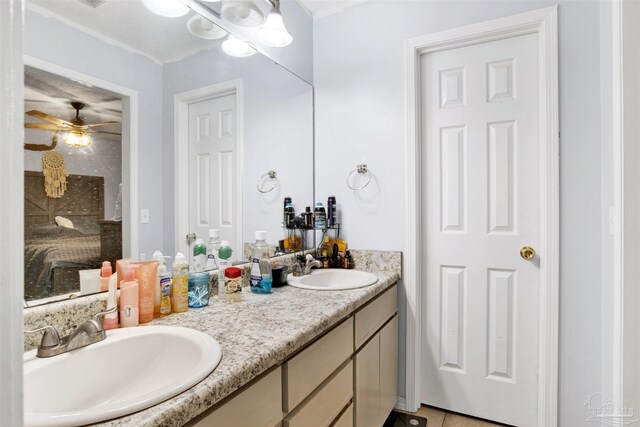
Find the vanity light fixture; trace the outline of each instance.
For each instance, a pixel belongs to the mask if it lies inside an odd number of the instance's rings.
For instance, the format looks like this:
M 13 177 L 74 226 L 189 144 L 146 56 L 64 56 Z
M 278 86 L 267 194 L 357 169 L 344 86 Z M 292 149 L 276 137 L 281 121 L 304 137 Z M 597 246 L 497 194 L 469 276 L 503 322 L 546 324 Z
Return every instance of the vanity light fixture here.
M 230 34 L 228 38 L 222 43 L 222 47 L 223 51 L 229 55 L 236 57 L 247 57 L 253 55 L 257 51 L 245 42 L 241 40 Z
M 280 0 L 268 0 L 272 7 L 264 23 L 257 33 L 260 40 L 264 45 L 272 47 L 283 47 L 288 45 L 292 42 L 293 38 L 287 30 L 286 30 L 280 10 Z
M 243 27 L 256 27 L 261 25 L 264 21 L 264 12 L 255 4 L 253 0 L 222 0 L 221 15 L 223 19 L 232 24 Z
M 86 147 L 92 144 L 92 141 L 89 135 L 81 130 L 70 130 L 66 135 L 63 140 L 64 143 L 73 147 Z
M 178 17 L 183 16 L 189 12 L 190 8 L 185 4 L 188 0 L 142 0 L 143 4 L 152 12 L 158 15 L 165 17 Z
M 193 35 L 200 38 L 210 40 L 216 40 L 225 37 L 228 33 L 224 30 L 207 19 L 199 15 L 196 14 L 187 21 L 187 30 Z

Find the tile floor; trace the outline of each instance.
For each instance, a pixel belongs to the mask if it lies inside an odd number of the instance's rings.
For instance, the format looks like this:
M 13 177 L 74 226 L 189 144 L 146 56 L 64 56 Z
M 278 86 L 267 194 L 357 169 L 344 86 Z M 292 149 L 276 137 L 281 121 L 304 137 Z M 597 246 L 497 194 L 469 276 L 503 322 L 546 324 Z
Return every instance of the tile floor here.
M 502 424 L 498 424 L 483 420 L 454 413 L 428 406 L 423 406 L 418 410 L 417 415 L 427 419 L 427 427 L 490 427 L 503 426 Z

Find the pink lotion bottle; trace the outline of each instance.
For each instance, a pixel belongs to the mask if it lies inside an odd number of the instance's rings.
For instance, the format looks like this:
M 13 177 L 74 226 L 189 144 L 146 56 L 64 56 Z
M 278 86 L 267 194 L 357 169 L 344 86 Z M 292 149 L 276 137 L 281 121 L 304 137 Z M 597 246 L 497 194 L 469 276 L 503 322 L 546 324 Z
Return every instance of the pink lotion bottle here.
M 112 267 L 110 262 L 108 261 L 104 261 L 102 265 L 101 272 L 100 287 L 100 291 L 105 291 L 109 290 L 109 283 L 110 277 L 112 274 Z
M 138 326 L 139 322 L 139 316 L 138 307 L 139 303 L 138 292 L 139 287 L 138 282 L 135 278 L 134 272 L 132 267 L 128 266 L 124 271 L 123 280 L 120 287 L 120 323 L 121 327 L 129 327 Z

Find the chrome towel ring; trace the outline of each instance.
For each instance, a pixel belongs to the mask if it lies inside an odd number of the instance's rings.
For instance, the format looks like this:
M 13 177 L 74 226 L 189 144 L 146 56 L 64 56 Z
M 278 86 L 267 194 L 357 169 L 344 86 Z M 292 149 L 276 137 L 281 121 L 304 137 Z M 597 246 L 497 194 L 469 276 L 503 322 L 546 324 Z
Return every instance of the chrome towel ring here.
M 257 190 L 261 193 L 267 193 L 272 191 L 278 186 L 279 182 L 277 178 L 277 172 L 274 170 L 270 170 L 260 177 L 257 182 Z M 268 182 L 272 182 L 271 186 L 265 189 L 264 187 Z
M 347 184 L 349 188 L 356 191 L 359 190 L 363 189 L 368 186 L 371 181 L 372 178 L 370 173 L 368 172 L 368 168 L 366 164 L 358 164 L 356 168 L 357 169 L 352 170 L 350 173 L 347 178 Z M 350 184 L 350 179 L 354 173 L 356 173 L 360 174 L 364 174 L 368 175 L 368 178 L 366 182 L 362 185 L 358 187 L 355 187 Z

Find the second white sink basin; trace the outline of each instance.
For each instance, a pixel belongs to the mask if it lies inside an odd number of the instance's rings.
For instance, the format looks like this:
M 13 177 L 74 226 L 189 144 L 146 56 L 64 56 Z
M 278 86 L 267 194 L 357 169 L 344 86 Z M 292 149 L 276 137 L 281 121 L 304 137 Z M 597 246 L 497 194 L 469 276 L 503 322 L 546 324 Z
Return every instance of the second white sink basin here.
M 168 326 L 143 326 L 107 331 L 106 339 L 98 343 L 60 355 L 48 358 L 36 358 L 34 350 L 24 354 L 24 405 L 26 426 L 74 426 L 98 422 L 126 415 L 144 409 L 175 396 L 197 384 L 214 370 L 221 360 L 222 353 L 219 343 L 210 336 L 192 329 Z
M 332 269 L 319 269 L 313 271 L 308 275 L 297 277 L 290 274 L 287 279 L 289 285 L 299 288 L 314 290 L 346 290 L 359 288 L 369 286 L 378 282 L 378 277 L 374 274 L 358 270 Z

